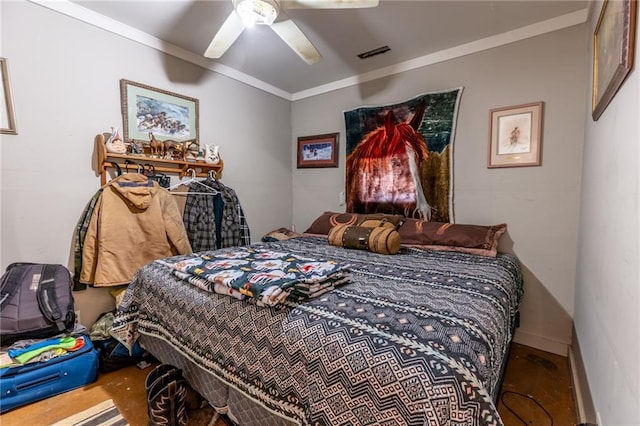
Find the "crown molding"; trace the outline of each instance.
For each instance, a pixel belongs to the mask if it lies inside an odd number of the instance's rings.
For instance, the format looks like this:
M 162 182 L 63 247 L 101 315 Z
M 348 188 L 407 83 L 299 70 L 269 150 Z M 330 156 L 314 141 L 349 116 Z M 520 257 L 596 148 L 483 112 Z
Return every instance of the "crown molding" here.
M 294 93 L 287 92 L 258 79 L 227 66 L 215 62 L 202 56 L 159 39 L 149 34 L 66 0 L 28 0 L 31 2 L 97 27 L 175 57 L 287 100 L 295 101 L 319 95 L 399 73 L 439 63 L 523 40 L 584 23 L 588 20 L 589 9 L 587 8 L 544 21 L 454 47 L 396 64 Z
M 291 94 L 267 83 L 232 68 L 215 62 L 202 56 L 172 44 L 118 21 L 66 0 L 29 0 L 30 2 L 76 19 L 146 46 L 220 74 L 285 99 L 291 100 Z
M 443 50 L 427 55 L 351 77 L 329 83 L 292 94 L 292 100 L 294 101 L 349 87 L 395 74 L 431 65 L 487 50 L 551 32 L 560 30 L 586 22 L 588 14 L 588 8 L 577 11 L 510 31 Z

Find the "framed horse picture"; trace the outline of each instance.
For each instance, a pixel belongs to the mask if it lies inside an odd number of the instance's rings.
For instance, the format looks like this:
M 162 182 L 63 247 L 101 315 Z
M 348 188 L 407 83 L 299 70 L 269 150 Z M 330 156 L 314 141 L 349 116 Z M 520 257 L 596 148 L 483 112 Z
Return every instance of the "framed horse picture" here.
M 297 168 L 319 168 L 338 167 L 338 145 L 339 133 L 332 133 L 329 134 L 301 137 L 298 138 L 297 160 Z
M 123 79 L 120 81 L 121 97 L 121 106 L 123 118 L 125 143 L 132 141 L 148 143 L 159 141 L 171 140 L 177 142 L 193 141 L 192 144 L 199 145 L 199 100 L 142 84 Z

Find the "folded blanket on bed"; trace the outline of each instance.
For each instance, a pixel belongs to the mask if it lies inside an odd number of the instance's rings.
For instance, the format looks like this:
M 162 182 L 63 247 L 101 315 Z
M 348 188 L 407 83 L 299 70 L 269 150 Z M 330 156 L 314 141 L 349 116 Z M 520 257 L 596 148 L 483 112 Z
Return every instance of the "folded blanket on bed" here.
M 283 303 L 285 300 L 302 301 L 316 297 L 340 285 L 350 282 L 349 265 L 326 259 L 305 258 L 295 254 L 259 248 L 238 247 L 214 252 L 187 255 L 155 261 L 172 269 L 175 276 L 204 290 L 234 297 L 241 300 L 247 297 L 256 298 L 258 305 L 273 306 Z
M 182 280 L 190 283 L 197 287 L 207 291 L 214 292 L 219 294 L 228 295 L 237 299 L 241 300 L 245 299 L 246 296 L 242 294 L 238 291 L 232 288 L 220 283 L 213 283 L 203 278 L 200 278 L 189 273 L 173 270 L 173 275 Z

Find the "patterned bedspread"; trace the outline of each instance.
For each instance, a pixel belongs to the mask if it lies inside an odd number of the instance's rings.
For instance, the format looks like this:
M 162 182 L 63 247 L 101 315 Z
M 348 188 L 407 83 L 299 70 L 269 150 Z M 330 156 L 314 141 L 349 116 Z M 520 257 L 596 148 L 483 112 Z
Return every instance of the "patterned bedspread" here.
M 157 337 L 169 342 L 186 357 L 269 410 L 301 424 L 320 425 L 503 425 L 492 398 L 497 389 L 522 291 L 522 277 L 518 261 L 513 256 L 501 254 L 494 258 L 447 252 L 434 252 L 404 248 L 394 257 L 327 245 L 326 238 L 304 237 L 260 246 L 313 258 L 329 258 L 351 264 L 352 282 L 304 303 L 289 302 L 273 307 L 259 307 L 253 299 L 240 300 L 202 290 L 175 277 L 167 266 L 152 262 L 140 270 L 126 293 L 113 329 L 121 340 L 132 343 L 140 333 Z

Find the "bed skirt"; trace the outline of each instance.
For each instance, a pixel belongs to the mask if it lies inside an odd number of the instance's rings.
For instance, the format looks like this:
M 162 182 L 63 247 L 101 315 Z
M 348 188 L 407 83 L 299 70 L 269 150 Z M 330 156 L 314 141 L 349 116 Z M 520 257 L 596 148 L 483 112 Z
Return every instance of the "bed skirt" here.
M 236 424 L 244 426 L 286 426 L 299 425 L 297 421 L 287 419 L 272 412 L 244 395 L 233 387 L 226 384 L 209 372 L 190 360 L 170 343 L 156 336 L 141 334 L 140 339 L 141 345 L 155 356 L 160 362 L 178 367 L 191 386 L 220 414 L 225 414 Z

